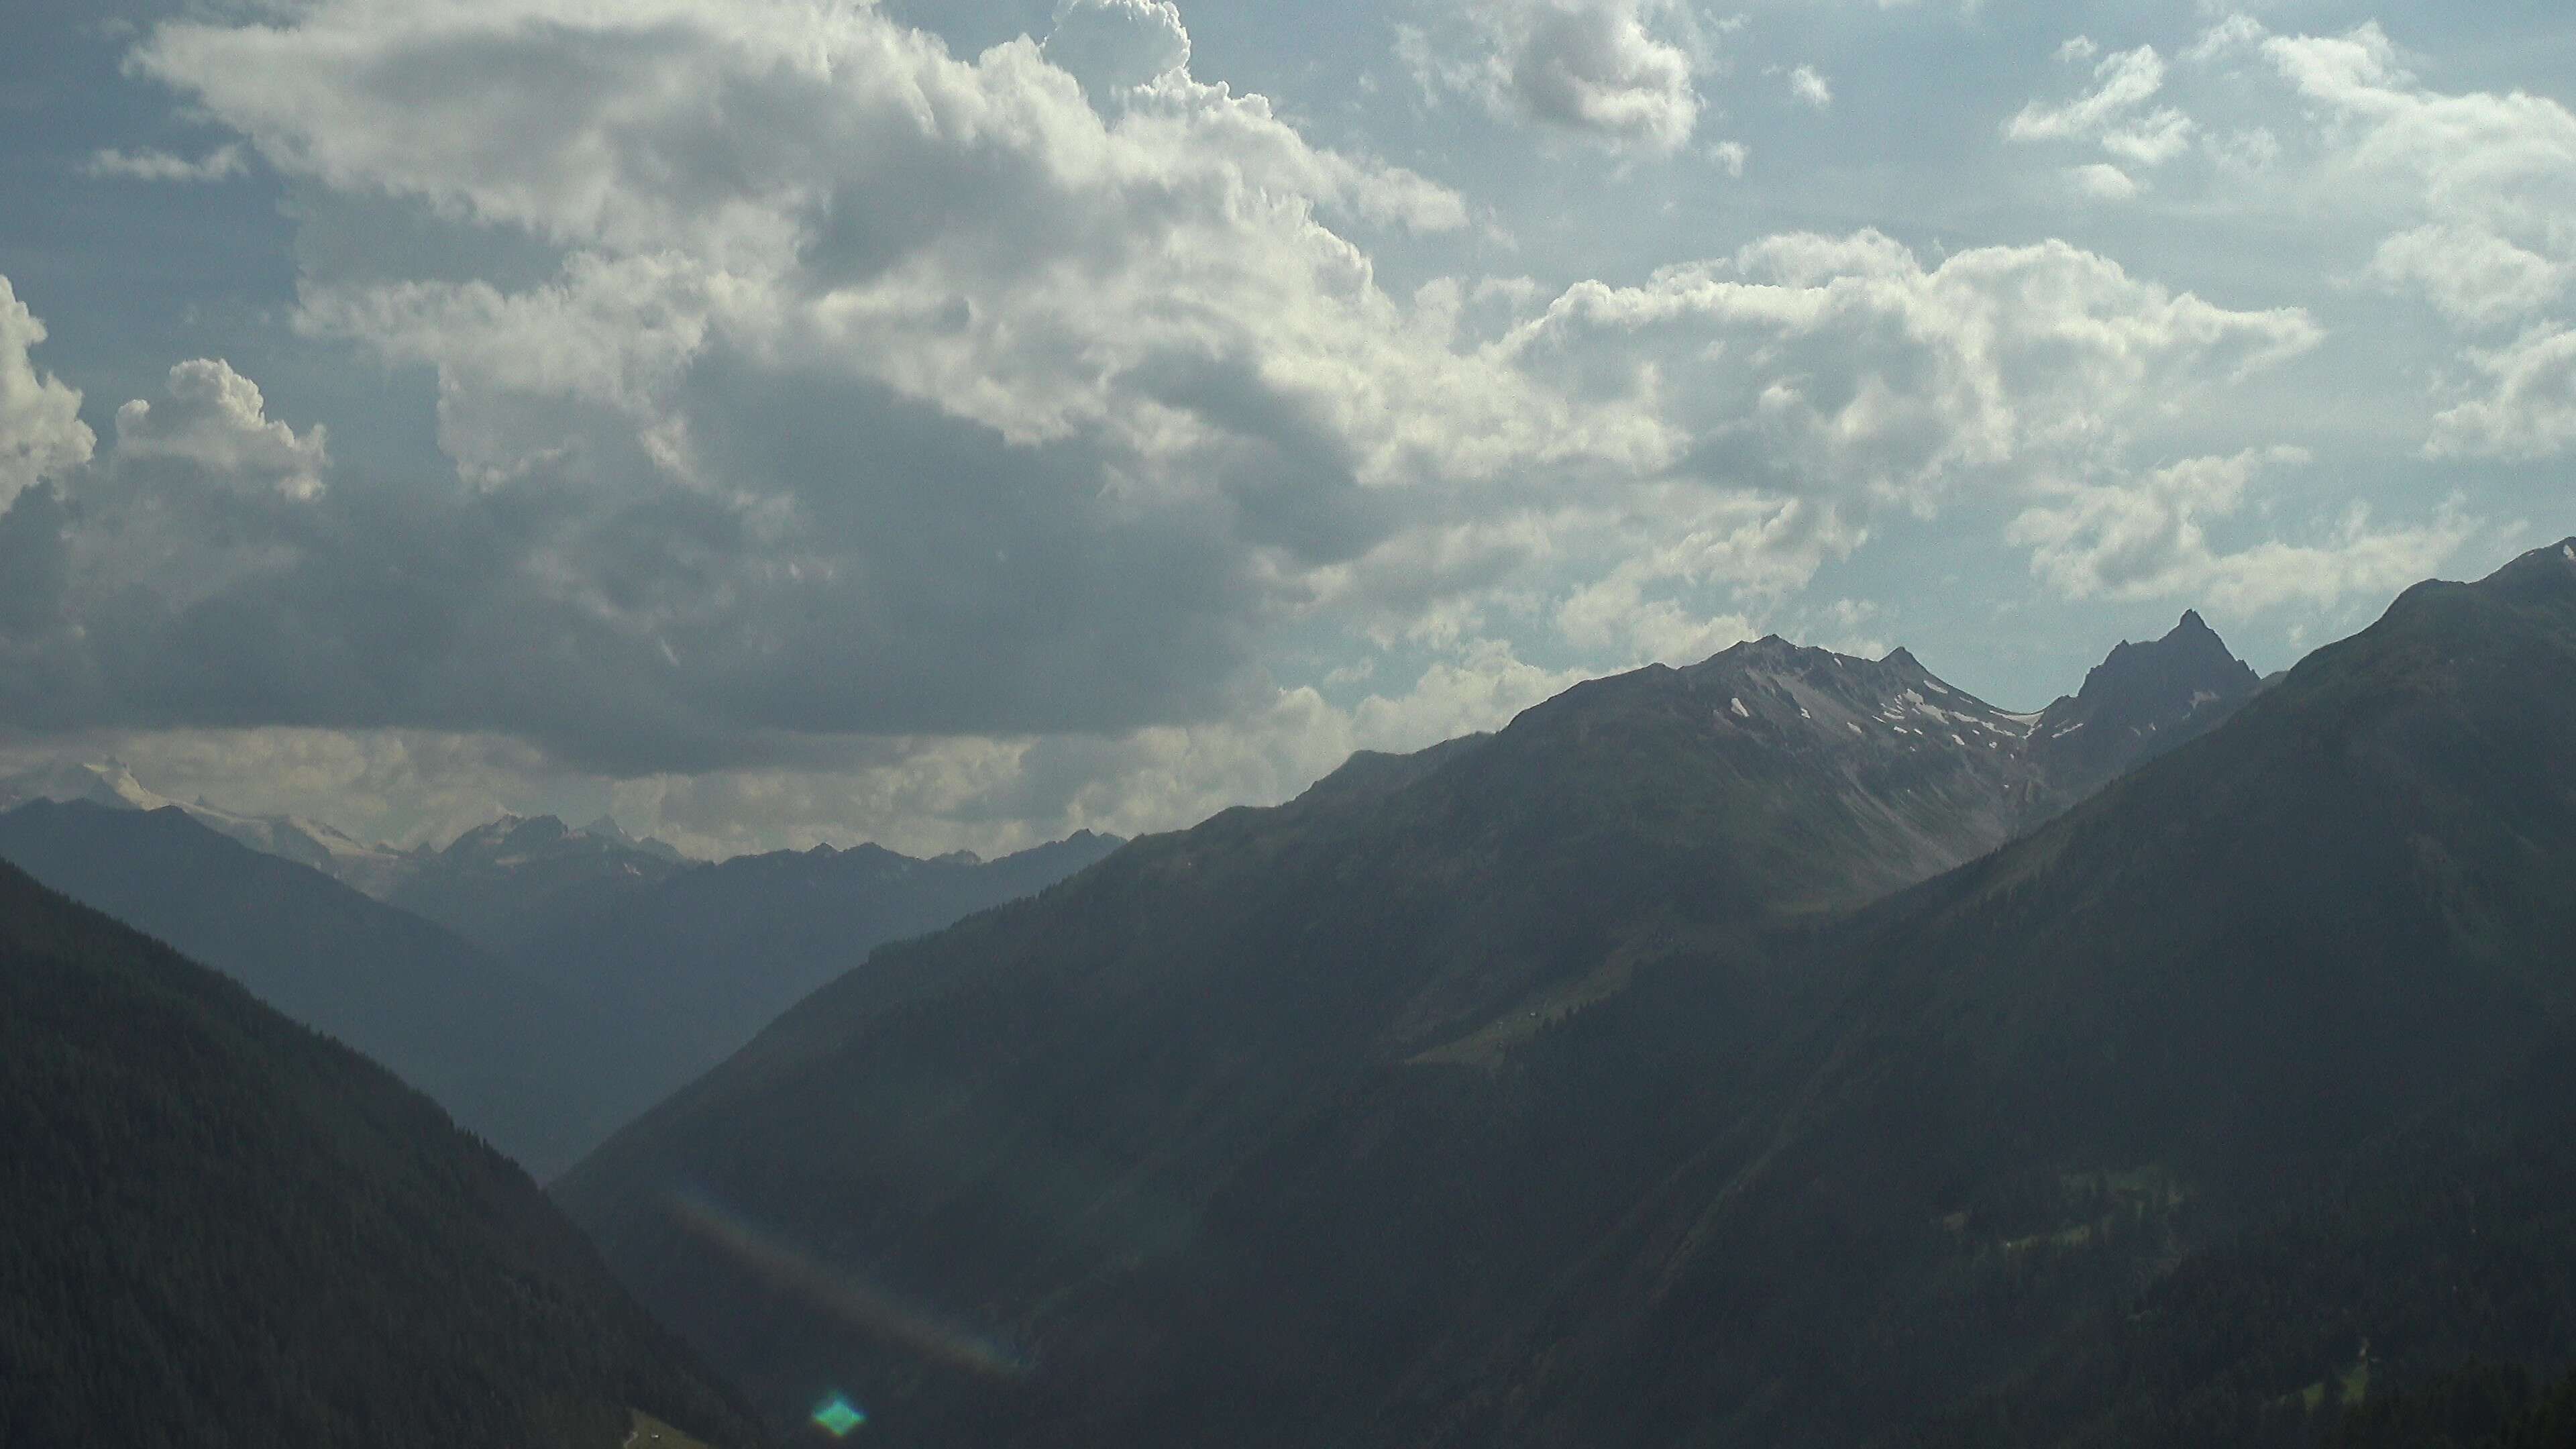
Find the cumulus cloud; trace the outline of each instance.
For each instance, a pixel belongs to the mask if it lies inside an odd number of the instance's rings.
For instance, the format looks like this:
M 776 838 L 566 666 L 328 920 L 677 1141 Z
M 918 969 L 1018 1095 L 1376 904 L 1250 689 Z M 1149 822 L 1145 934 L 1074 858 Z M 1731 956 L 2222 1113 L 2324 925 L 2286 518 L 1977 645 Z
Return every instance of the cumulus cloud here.
M 2436 307 L 2465 327 L 2489 327 L 2528 318 L 2560 297 L 2576 260 L 2576 115 L 2554 99 L 2521 92 L 2446 94 L 2425 89 L 2404 66 L 2388 35 L 2374 21 L 2340 36 L 2270 36 L 2260 41 L 2261 53 L 2303 100 L 2320 109 L 2330 124 L 2325 183 L 2417 214 L 2426 220 L 2385 240 L 2370 270 L 2382 281 L 2419 288 Z
M 1310 146 L 1261 102 L 1163 70 L 1098 109 L 1033 42 L 1013 42 L 968 63 L 874 11 L 770 2 L 724 9 L 490 3 L 399 14 L 369 3 L 316 7 L 288 28 L 163 27 L 139 61 L 245 132 L 286 174 L 333 191 L 388 192 L 560 247 L 558 271 L 529 285 L 310 275 L 303 329 L 437 371 L 440 438 L 469 490 L 459 498 L 366 502 L 429 515 L 413 528 L 509 537 L 454 615 L 510 600 L 527 650 L 581 657 L 590 710 L 507 704 L 515 689 L 482 685 L 511 721 L 568 748 L 676 751 L 783 731 L 1118 728 L 1215 709 L 1241 671 L 1253 631 L 1310 603 L 1314 569 L 1357 558 L 1397 522 L 1383 488 L 1509 456 L 1562 417 L 1375 289 L 1365 255 L 1325 222 L 1446 228 L 1465 220 L 1457 197 L 1408 172 Z M 452 644 L 480 630 L 451 618 L 424 643 Z M 470 664 L 414 660 L 431 679 Z
M 1711 44 L 1688 9 L 1669 0 L 1461 0 L 1460 23 L 1434 36 L 1416 27 L 1400 33 L 1401 44 L 1418 80 L 1430 91 L 1473 92 L 1502 114 L 1544 124 L 1612 147 L 1671 153 L 1690 142 L 1705 108 L 1696 79 L 1714 60 Z
M 2462 402 L 2438 415 L 2427 447 L 2434 457 L 2490 457 L 2527 461 L 2552 457 L 2576 445 L 2576 330 L 2555 324 L 2536 327 L 2502 348 L 2471 351 L 2469 361 L 2490 388 L 2487 395 Z
M 2311 462 L 2304 449 L 2280 447 L 2225 456 L 2189 459 L 2130 478 L 2064 487 L 2059 499 L 2025 510 L 2008 529 L 2008 541 L 2032 549 L 2033 573 L 2067 597 L 2129 600 L 2187 598 L 2240 614 L 2295 603 L 2330 605 L 2352 594 L 2384 594 L 2432 574 L 2483 526 L 2452 500 L 2427 522 L 2411 527 L 2377 528 L 2366 508 L 2354 507 L 2315 544 L 2268 540 L 2231 552 L 2212 545 L 2210 527 L 2241 513 L 2252 485 L 2265 473 Z
M 119 422 L 128 522 L 100 504 L 74 542 L 75 588 L 131 601 L 82 633 L 48 711 L 61 717 L 500 732 L 610 775 L 820 760 L 855 739 L 1008 738 L 1213 726 L 1265 698 L 1262 642 L 1291 625 L 1463 642 L 1485 597 L 1556 590 L 1559 631 L 1616 661 L 1683 648 L 1857 546 L 1875 508 L 1927 509 L 2150 429 L 2175 398 L 2308 345 L 2315 328 L 2296 312 L 2229 312 L 2065 246 L 1963 252 L 1932 268 L 1881 236 L 1777 238 L 1628 287 L 1584 282 L 1562 293 L 1437 281 L 1402 299 L 1380 290 L 1361 234 L 1460 227 L 1463 201 L 1410 171 L 1313 145 L 1260 100 L 1193 80 L 1169 6 L 1090 0 L 1063 8 L 1056 35 L 961 59 L 878 11 L 766 0 L 714 10 L 662 0 L 610 10 L 558 0 L 416 7 L 338 0 L 274 26 L 167 24 L 137 58 L 311 194 L 409 197 L 421 221 L 386 257 L 432 256 L 460 224 L 549 248 L 551 272 L 457 281 L 453 269 L 307 273 L 297 323 L 310 335 L 433 372 L 455 489 L 423 491 L 337 473 L 319 435 L 266 420 L 255 388 L 216 363 L 191 364 Z M 182 499 L 201 535 L 239 540 L 180 595 L 120 559 L 179 548 Z M 153 456 L 260 483 L 230 491 L 143 480 Z M 1621 631 L 1596 622 L 1632 588 L 1642 622 Z
M 308 340 L 434 377 L 440 479 L 371 477 L 222 361 L 193 360 L 116 414 L 115 439 L 24 464 L 0 530 L 0 707 L 24 728 L 202 747 L 253 777 L 333 779 L 354 799 L 416 798 L 408 833 L 510 800 L 574 788 L 706 851 L 843 839 L 853 819 L 904 846 L 1000 848 L 1071 828 L 1161 829 L 1228 802 L 1284 797 L 1355 746 L 1410 747 L 1501 721 L 1586 670 L 1699 657 L 1752 632 L 1893 510 L 1917 517 L 2114 470 L 2202 396 L 2314 346 L 2318 327 L 2296 308 L 2238 309 L 2159 285 L 2062 242 L 1925 257 L 1879 233 L 1779 236 L 1640 276 L 1560 284 L 1447 276 L 1391 293 L 1371 252 L 1388 233 L 1460 234 L 1471 217 L 1457 192 L 1376 156 L 1318 146 L 1262 100 L 1195 79 L 1178 13 L 1156 0 L 1071 0 L 1050 33 L 963 58 L 876 8 L 805 3 L 320 0 L 258 26 L 174 22 L 150 33 L 135 62 L 261 156 L 310 210 L 359 209 L 381 245 L 313 250 L 293 318 Z M 1709 54 L 1678 8 L 1556 5 L 1477 10 L 1480 76 L 1664 93 L 1672 105 L 1568 111 L 1556 124 L 1646 151 L 1694 134 Z M 1273 674 L 1290 634 L 1389 661 L 1379 693 Z M 33 317 L 0 309 L 0 407 L 36 396 L 73 428 L 79 397 L 25 365 Z
M 1065 0 L 1058 8 L 1054 28 L 1041 48 L 1047 61 L 1074 76 L 1093 94 L 1113 93 L 1138 87 L 1187 68 L 1191 52 L 1190 37 L 1172 0 Z
M 1932 507 L 1950 488 L 2120 443 L 2180 397 L 2219 379 L 2262 369 L 2316 344 L 2316 325 L 2298 310 L 2236 311 L 2132 277 L 2114 262 L 2063 243 L 1972 249 L 1927 268 L 1913 251 L 1875 232 L 1846 237 L 1787 235 L 1752 244 L 1730 258 L 1663 269 L 1646 286 L 1577 285 L 1513 335 L 1508 344 L 1523 366 L 1580 391 L 1656 399 L 1678 467 L 1794 497 Z
M 96 436 L 79 418 L 81 394 L 49 373 L 38 373 L 31 352 L 48 337 L 45 326 L 17 296 L 7 277 L 0 277 L 0 510 L 38 481 L 60 476 L 90 459 Z
M 2534 458 L 2554 455 L 2572 440 L 2560 418 L 2558 344 L 2565 320 L 2556 314 L 2576 276 L 2576 114 L 2555 99 L 2522 91 L 2445 93 L 2423 85 L 2388 32 L 2374 21 L 2335 35 L 2279 35 L 2248 15 L 2235 14 L 2216 24 L 2190 53 L 2199 60 L 2248 60 L 2304 106 L 2309 125 L 2296 170 L 2282 165 L 2285 148 L 2269 129 L 2259 129 L 2211 154 L 2238 173 L 2281 172 L 2295 177 L 2311 196 L 2380 235 L 2357 278 L 2418 298 L 2463 334 L 2522 333 L 2514 342 L 2466 350 L 2467 371 L 2491 393 L 2457 402 L 2437 418 L 2427 447 L 2432 454 Z
M 2463 327 L 2480 328 L 2528 316 L 2548 306 L 2567 290 L 2572 264 L 2530 251 L 2505 238 L 2475 226 L 2435 224 L 2416 228 L 2385 238 L 2372 261 L 2369 274 L 2390 286 L 2418 290 L 2439 310 Z
M 287 423 L 267 419 L 261 389 L 220 359 L 198 359 L 177 364 L 169 372 L 164 400 L 157 410 L 149 400 L 137 399 L 123 404 L 116 413 L 115 457 L 124 467 L 153 459 L 174 460 L 226 485 L 271 491 L 290 499 L 307 502 L 321 496 L 329 463 L 324 429 L 318 423 L 300 437 Z

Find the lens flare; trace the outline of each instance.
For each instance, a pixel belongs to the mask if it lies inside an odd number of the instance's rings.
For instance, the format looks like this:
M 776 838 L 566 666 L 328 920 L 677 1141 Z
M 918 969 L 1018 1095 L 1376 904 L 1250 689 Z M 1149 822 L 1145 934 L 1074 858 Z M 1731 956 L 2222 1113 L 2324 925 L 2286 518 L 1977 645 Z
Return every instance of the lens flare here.
M 846 1395 L 835 1393 L 828 1398 L 810 1415 L 813 1422 L 837 1439 L 844 1438 L 868 1422 L 867 1415 L 849 1400 Z
M 1027 1358 L 1012 1348 L 827 1263 L 799 1245 L 695 1190 L 681 1188 L 670 1193 L 667 1206 L 674 1222 L 764 1280 L 872 1336 L 993 1378 L 1016 1378 L 1031 1369 Z

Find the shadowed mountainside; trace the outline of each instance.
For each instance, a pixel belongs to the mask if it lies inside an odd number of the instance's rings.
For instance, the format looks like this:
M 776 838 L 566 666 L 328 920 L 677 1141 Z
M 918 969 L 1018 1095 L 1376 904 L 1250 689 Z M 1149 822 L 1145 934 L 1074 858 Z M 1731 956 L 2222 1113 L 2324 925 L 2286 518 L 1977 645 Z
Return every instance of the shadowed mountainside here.
M 472 1443 L 617 1449 L 639 1408 L 727 1449 L 761 1443 L 748 1412 L 638 1309 L 521 1171 L 374 1064 L 261 1006 L 237 985 L 0 865 L 0 1211 L 0 1444 L 448 1447 Z
M 2058 786 L 2026 751 L 2031 724 L 1942 683 L 1903 651 L 1873 663 L 1766 639 L 1681 671 L 1659 667 L 1578 686 L 1497 732 L 1402 760 L 1365 755 L 1284 808 L 1227 811 L 1193 830 L 1141 840 L 1064 886 L 877 957 L 807 1000 L 730 1062 L 629 1129 L 557 1187 L 634 1284 L 784 1410 L 839 1382 L 869 1383 L 878 1434 L 900 1442 L 1404 1441 L 1463 1411 L 1458 1384 L 1566 1286 L 1564 1255 L 1606 1232 L 1699 1127 L 1662 1093 L 1734 1102 L 1761 1083 L 1783 1025 L 1821 1012 L 1815 978 L 1767 964 L 1844 912 L 1995 848 Z M 1672 975 L 1683 959 L 1723 1004 L 1682 1041 L 1669 1021 L 1611 1058 L 1646 1075 L 1559 1095 L 1535 1093 L 1524 1063 L 1546 1043 Z M 925 1353 L 880 1308 L 907 1302 L 993 1353 Z M 865 1294 L 810 1291 L 810 1281 L 866 1285 Z
M 652 1067 L 630 1106 L 636 1112 L 712 1067 L 808 992 L 863 963 L 881 944 L 937 931 L 973 913 L 1035 893 L 1107 856 L 1125 842 L 1086 831 L 989 862 L 965 854 L 923 861 L 872 845 L 746 856 L 685 869 L 546 919 L 532 928 L 513 956 L 565 994 L 621 1016 Z

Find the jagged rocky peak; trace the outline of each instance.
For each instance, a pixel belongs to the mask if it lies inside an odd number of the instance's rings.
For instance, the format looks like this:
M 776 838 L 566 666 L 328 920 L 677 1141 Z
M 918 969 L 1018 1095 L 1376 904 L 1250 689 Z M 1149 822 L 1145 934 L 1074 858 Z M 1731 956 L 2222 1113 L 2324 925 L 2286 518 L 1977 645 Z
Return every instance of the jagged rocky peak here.
M 2014 754 L 2029 733 L 2032 717 L 2007 712 L 1939 679 L 1902 647 L 1875 661 L 1802 646 L 1773 635 L 1739 644 L 1679 673 L 1711 699 L 1715 722 L 1749 731 L 1849 748 L 1936 748 L 1971 751 L 1999 758 Z
M 2173 630 L 2153 642 L 2121 642 L 2087 676 L 2078 694 L 2056 700 L 2040 717 L 2031 736 L 2031 753 L 2045 768 L 2061 798 L 2078 798 L 2151 758 L 2216 728 L 2262 689 L 2264 684 L 2195 610 L 2185 612 Z
M 2076 699 L 2106 701 L 2115 696 L 2125 696 L 2124 703 L 2157 709 L 2177 699 L 2187 702 L 2200 693 L 2223 699 L 2250 691 L 2258 681 L 2253 669 L 2235 657 L 2220 637 L 2196 611 L 2186 611 L 2174 629 L 2153 643 L 2120 642 L 2101 665 L 2090 671 Z
M 684 863 L 688 857 L 676 847 L 661 839 L 650 837 L 637 837 L 620 826 L 613 815 L 604 814 L 590 824 L 581 828 L 574 834 L 615 844 L 658 857 L 672 863 Z
M 497 818 L 464 831 L 447 848 L 446 855 L 460 857 L 496 851 L 523 851 L 560 841 L 572 833 L 561 819 L 550 814 L 530 817 L 505 813 Z
M 2066 727 L 2144 729 L 2168 726 L 2214 705 L 2231 705 L 2256 692 L 2260 682 L 2254 670 L 2237 657 L 2196 611 L 2186 611 L 2173 630 L 2151 643 L 2120 642 L 2101 664 L 2089 671 L 2080 692 L 2070 699 L 2061 699 L 2044 715 L 2039 736 L 2047 740 Z

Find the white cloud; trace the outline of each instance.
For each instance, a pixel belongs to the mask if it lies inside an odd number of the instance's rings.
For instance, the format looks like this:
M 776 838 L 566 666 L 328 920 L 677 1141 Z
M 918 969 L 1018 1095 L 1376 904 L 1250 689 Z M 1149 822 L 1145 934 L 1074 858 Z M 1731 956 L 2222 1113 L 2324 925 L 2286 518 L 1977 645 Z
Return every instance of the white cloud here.
M 2471 351 L 2469 361 L 2491 387 L 2489 395 L 2460 403 L 2437 416 L 2427 450 L 2436 457 L 2462 456 L 2493 457 L 2527 461 L 2552 457 L 2576 445 L 2576 329 L 2554 324 L 2535 327 L 2503 348 Z
M 2067 176 L 2079 194 L 2093 200 L 2114 202 L 2134 199 L 2142 188 L 2136 180 L 2118 167 L 2107 163 L 2091 163 L 2069 169 Z
M 1054 27 L 1042 48 L 1047 61 L 1072 74 L 1094 93 L 1138 87 L 1187 68 L 1191 53 L 1190 37 L 1172 0 L 1061 0 Z
M 1788 72 L 1787 79 L 1792 96 L 1820 111 L 1830 109 L 1833 101 L 1833 92 L 1827 79 L 1812 65 L 1802 64 Z
M 2489 327 L 2529 318 L 2558 299 L 2576 262 L 2576 114 L 2552 99 L 2523 92 L 2446 94 L 2423 88 L 2403 65 L 2394 44 L 2375 21 L 2340 36 L 2271 36 L 2260 43 L 2263 56 L 2321 116 L 2327 150 L 2319 183 L 2353 206 L 2373 204 L 2421 218 L 2384 241 L 2371 269 L 2377 279 L 2419 287 L 2433 304 L 2462 326 Z
M 0 275 L 0 509 L 5 509 L 21 492 L 39 482 L 58 478 L 89 461 L 96 436 L 79 418 L 81 394 L 49 373 L 38 373 L 29 354 L 48 336 L 45 326 L 16 295 L 7 277 Z
M 2337 36 L 2278 35 L 2248 20 L 2219 27 L 2198 50 L 2216 54 L 2256 54 L 2309 111 L 2315 157 L 2301 181 L 2317 202 L 2382 233 L 2360 277 L 2420 297 L 2455 328 L 2476 334 L 2520 329 L 2516 342 L 2465 352 L 2467 367 L 2492 394 L 2457 402 L 2437 418 L 2426 448 L 2436 456 L 2547 457 L 2576 440 L 2564 421 L 2561 304 L 2576 273 L 2576 114 L 2555 99 L 2522 91 L 2443 93 L 2421 84 L 2384 28 L 2372 21 Z M 2267 131 L 2260 161 L 2273 166 L 2282 153 Z
M 1592 395 L 1619 392 L 1656 403 L 1676 465 L 1711 479 L 1788 496 L 1932 507 L 1951 488 L 1984 479 L 2010 486 L 2053 461 L 2119 445 L 2199 388 L 2262 368 L 2314 345 L 2318 329 L 2299 311 L 2236 312 L 2133 278 L 2111 261 L 2061 243 L 1962 251 L 1927 269 L 1910 250 L 1872 232 L 1850 237 L 1784 236 L 1753 244 L 1729 259 L 1665 268 L 1645 287 L 1576 286 L 1509 341 L 1522 365 Z
M 261 389 L 221 360 L 200 359 L 177 364 L 168 373 L 165 398 L 159 407 L 141 398 L 124 403 L 116 413 L 115 455 L 120 464 L 150 459 L 179 460 L 230 486 L 270 491 L 289 499 L 308 502 L 321 496 L 329 463 L 324 429 L 318 424 L 299 437 L 287 423 L 267 419 Z
M 2296 448 L 2274 448 L 2221 457 L 2193 458 L 2131 478 L 2063 487 L 2057 499 L 2022 512 L 2007 532 L 2008 541 L 2031 548 L 2034 575 L 2066 597 L 2129 600 L 2186 598 L 2240 615 L 2299 602 L 2324 607 L 2353 594 L 2384 594 L 2430 575 L 2483 527 L 2453 500 L 2420 526 L 2375 528 L 2367 508 L 2354 507 L 2315 544 L 2269 540 L 2230 553 L 2212 545 L 2207 529 L 2242 512 L 2253 483 L 2269 471 L 2307 465 L 2311 456 Z
M 2014 141 L 2048 141 L 2096 136 L 2152 98 L 2162 89 L 2166 72 L 2164 62 L 2151 44 L 2128 51 L 2115 53 L 2100 59 L 2094 70 L 2095 88 L 2073 99 L 2053 106 L 2033 100 L 2005 123 L 2005 136 Z
M 2203 132 L 2202 146 L 2219 171 L 2239 181 L 2256 179 L 2272 171 L 2282 158 L 2283 148 L 2278 136 L 2267 127 L 2255 126 L 2223 133 Z
M 1399 33 L 1399 48 L 1427 92 L 1466 91 L 1479 95 L 1501 114 L 1532 120 L 1615 147 L 1671 154 L 1690 142 L 1705 107 L 1695 80 L 1714 60 L 1713 42 L 1689 9 L 1670 0 L 1459 0 L 1458 22 L 1436 34 L 1415 27 Z
M 2100 138 L 2105 150 L 2118 157 L 2149 168 L 2160 166 L 2189 150 L 2197 126 L 2177 109 L 2163 108 L 2139 118 L 2131 124 L 2105 132 Z
M 2093 68 L 2094 88 L 2061 104 L 2028 103 L 2004 124 L 2004 137 L 2018 143 L 2092 141 L 2122 161 L 2149 169 L 2160 166 L 2187 151 L 2198 128 L 2181 110 L 2171 107 L 2143 110 L 2165 87 L 2166 63 L 2151 44 L 2102 57 Z M 2136 193 L 2133 179 L 2109 166 L 2079 167 L 2074 174 L 2084 192 L 2095 199 L 2123 199 Z M 2093 43 L 2080 37 L 2059 50 L 2061 61 L 2081 61 L 2094 55 Z
M 164 151 L 148 149 L 130 152 L 111 148 L 94 152 L 84 169 L 94 177 L 160 182 L 212 182 L 243 174 L 248 170 L 243 148 L 237 142 L 218 147 L 194 161 Z
M 2370 268 L 2371 276 L 2390 285 L 2417 289 L 2452 321 L 2467 328 L 2485 327 L 2532 315 L 2556 301 L 2566 290 L 2576 263 L 2542 256 L 2480 227 L 2437 223 L 2389 236 L 2380 246 Z
M 2224 58 L 2243 53 L 2256 47 L 2271 34 L 2267 27 L 2250 15 L 2239 12 L 2224 15 L 2208 28 L 2183 55 L 2184 60 L 2197 65 L 2207 65 Z M 2225 8 L 2204 5 L 2204 11 Z

